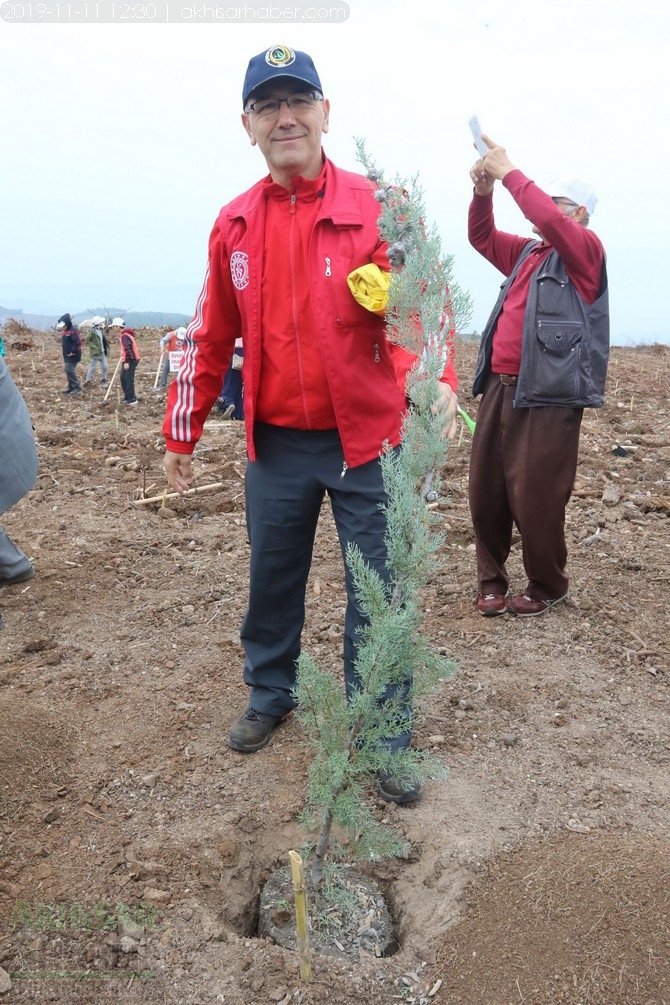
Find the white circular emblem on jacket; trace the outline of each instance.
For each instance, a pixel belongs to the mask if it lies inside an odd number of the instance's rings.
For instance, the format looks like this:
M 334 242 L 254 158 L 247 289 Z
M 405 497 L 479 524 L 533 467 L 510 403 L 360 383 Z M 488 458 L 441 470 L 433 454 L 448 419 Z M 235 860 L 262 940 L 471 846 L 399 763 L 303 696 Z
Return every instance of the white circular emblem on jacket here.
M 244 252 L 236 251 L 232 253 L 230 260 L 230 267 L 233 284 L 239 290 L 245 289 L 249 281 L 248 255 Z

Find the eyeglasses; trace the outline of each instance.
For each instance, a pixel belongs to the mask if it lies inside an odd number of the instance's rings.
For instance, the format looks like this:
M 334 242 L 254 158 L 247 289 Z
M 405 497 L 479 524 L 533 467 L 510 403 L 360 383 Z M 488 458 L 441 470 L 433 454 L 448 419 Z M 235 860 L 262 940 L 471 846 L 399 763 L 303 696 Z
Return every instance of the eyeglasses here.
M 286 103 L 289 109 L 297 113 L 304 112 L 311 108 L 318 102 L 324 100 L 323 95 L 315 91 L 309 91 L 295 94 L 282 98 L 271 98 L 258 100 L 247 105 L 245 112 L 258 118 L 278 115 L 282 103 Z
M 578 208 L 578 204 L 571 200 L 565 197 L 555 197 L 553 200 L 556 206 L 562 210 L 566 215 L 576 208 Z

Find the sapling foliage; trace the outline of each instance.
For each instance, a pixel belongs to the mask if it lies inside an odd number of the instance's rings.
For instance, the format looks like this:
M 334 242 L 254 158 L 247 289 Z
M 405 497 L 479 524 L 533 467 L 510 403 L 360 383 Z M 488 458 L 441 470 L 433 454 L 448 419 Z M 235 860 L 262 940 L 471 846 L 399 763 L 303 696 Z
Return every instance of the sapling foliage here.
M 426 226 L 423 199 L 417 180 L 386 184 L 358 140 L 358 157 L 375 187 L 381 206 L 379 230 L 388 247 L 391 278 L 385 317 L 387 337 L 417 357 L 406 384 L 409 406 L 404 417 L 401 446 L 393 450 L 386 445 L 380 459 L 386 494 L 388 584 L 373 570 L 354 546 L 349 548 L 346 559 L 366 624 L 361 631 L 356 660 L 357 688 L 346 701 L 341 683 L 307 654 L 300 655 L 296 690 L 297 714 L 313 752 L 303 824 L 319 830 L 310 876 L 315 885 L 321 881 L 327 852 L 347 838 L 356 857 L 373 860 L 403 853 L 403 841 L 385 824 L 377 821 L 365 797 L 371 783 L 384 774 L 418 783 L 445 776 L 443 765 L 434 755 L 411 748 L 390 751 L 389 743 L 407 732 L 415 706 L 452 674 L 455 665 L 432 646 L 422 632 L 423 613 L 422 594 L 438 567 L 443 536 L 440 517 L 431 506 L 439 497 L 441 473 L 445 467 L 448 441 L 444 433 L 452 419 L 441 410 L 438 382 L 453 348 L 454 334 L 468 323 L 471 301 L 452 278 L 452 258 L 443 255 L 437 230 Z

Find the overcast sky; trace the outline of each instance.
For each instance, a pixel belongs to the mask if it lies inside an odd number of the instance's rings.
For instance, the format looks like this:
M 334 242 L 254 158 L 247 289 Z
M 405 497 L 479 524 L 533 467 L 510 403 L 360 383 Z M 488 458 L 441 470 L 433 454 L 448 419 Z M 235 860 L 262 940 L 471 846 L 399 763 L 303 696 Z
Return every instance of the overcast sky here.
M 260 153 L 250 145 L 240 123 L 242 81 L 249 57 L 279 42 L 312 54 L 331 105 L 331 129 L 324 142 L 326 153 L 340 166 L 356 170 L 354 137 L 364 137 L 369 153 L 389 178 L 419 176 L 429 221 L 438 225 L 445 252 L 455 255 L 454 275 L 475 300 L 471 329 L 482 331 L 502 277 L 468 246 L 465 227 L 471 192 L 468 170 L 475 157 L 466 120 L 475 112 L 492 138 L 506 147 L 511 160 L 540 185 L 567 172 L 591 181 L 600 200 L 592 221 L 608 252 L 613 341 L 623 344 L 670 339 L 667 302 L 670 218 L 666 176 L 670 162 L 670 15 L 667 0 L 566 0 L 560 5 L 527 0 L 458 0 L 427 13 L 428 4 L 381 0 L 350 0 L 348 19 L 305 23 L 122 23 L 100 24 L 65 24 L 62 0 L 60 24 L 0 22 L 0 306 L 28 311 L 78 312 L 101 305 L 192 313 L 203 278 L 208 237 L 219 207 L 267 173 Z M 505 229 L 530 236 L 530 226 L 502 187 L 495 195 L 496 222 Z M 188 4 L 170 0 L 172 12 Z

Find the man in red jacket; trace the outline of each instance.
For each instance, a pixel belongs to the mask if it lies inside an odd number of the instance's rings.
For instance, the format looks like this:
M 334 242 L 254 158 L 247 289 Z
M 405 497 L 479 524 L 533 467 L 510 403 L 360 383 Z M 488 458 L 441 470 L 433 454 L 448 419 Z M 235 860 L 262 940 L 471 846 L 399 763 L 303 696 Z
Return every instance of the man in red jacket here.
M 222 209 L 211 234 L 208 270 L 193 320 L 187 331 L 187 347 L 180 371 L 170 390 L 163 429 L 167 445 L 165 465 L 170 486 L 184 492 L 192 483 L 191 453 L 219 391 L 238 336 L 243 338 L 246 431 L 249 462 L 246 475 L 246 517 L 251 548 L 249 605 L 240 634 L 246 655 L 243 678 L 251 690 L 249 708 L 230 729 L 229 745 L 246 754 L 264 748 L 276 727 L 295 705 L 293 695 L 305 610 L 305 594 L 318 518 L 325 493 L 329 495 L 342 550 L 352 543 L 387 582 L 384 489 L 379 460 L 384 443 L 397 447 L 406 403 L 404 381 L 416 358 L 386 340 L 384 320 L 356 303 L 346 281 L 351 272 L 371 262 L 388 271 L 388 258 L 377 225 L 380 207 L 370 180 L 337 168 L 324 155 L 320 142 L 329 125 L 329 105 L 311 57 L 284 46 L 275 46 L 250 59 L 244 83 L 242 122 L 252 146 L 260 147 L 270 174 Z M 349 570 L 345 569 L 348 605 L 345 619 L 344 666 L 347 695 L 356 690 L 355 654 L 364 617 L 356 598 Z M 440 403 L 450 434 L 455 430 L 456 378 L 450 359 L 442 379 Z M 418 787 L 386 774 L 378 783 L 381 797 L 401 804 L 419 797 Z M 408 746 L 412 737 L 409 711 L 406 734 L 388 744 L 391 750 Z
M 550 184 L 546 193 L 514 166 L 503 147 L 484 137 L 490 149 L 469 171 L 475 187 L 469 213 L 469 242 L 507 278 L 482 335 L 472 394 L 482 394 L 470 460 L 469 496 L 476 543 L 478 590 L 477 609 L 482 616 L 539 616 L 566 598 L 568 587 L 565 512 L 575 479 L 583 408 L 602 406 L 609 350 L 608 284 L 603 243 L 587 225 L 597 203 L 592 187 L 576 178 L 558 179 Z M 530 222 L 537 240 L 500 231 L 494 224 L 493 189 L 498 179 Z M 523 563 L 528 580 L 524 591 L 508 597 L 509 579 L 506 567 L 515 523 L 521 535 Z

